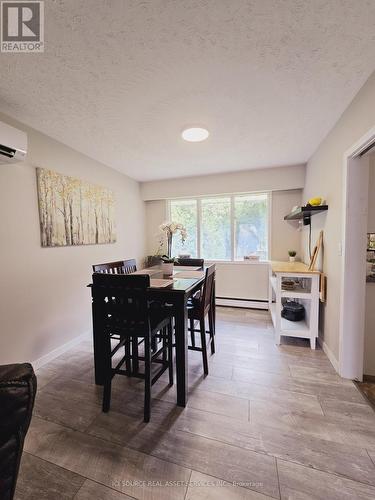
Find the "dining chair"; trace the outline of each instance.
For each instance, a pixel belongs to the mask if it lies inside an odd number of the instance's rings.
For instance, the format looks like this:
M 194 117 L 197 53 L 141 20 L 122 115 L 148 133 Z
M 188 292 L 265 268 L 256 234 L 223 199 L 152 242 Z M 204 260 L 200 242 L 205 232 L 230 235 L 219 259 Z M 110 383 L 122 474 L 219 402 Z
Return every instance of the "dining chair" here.
M 175 261 L 175 266 L 185 266 L 198 267 L 203 268 L 204 266 L 204 259 L 194 258 L 178 258 L 176 263 Z M 199 297 L 201 293 L 201 290 L 198 290 L 194 296 L 195 298 Z
M 135 259 L 129 259 L 127 260 L 117 261 L 94 265 L 92 266 L 93 272 L 97 272 L 107 274 L 130 274 L 137 270 L 136 261 Z M 137 359 L 139 345 L 142 341 L 138 343 L 138 339 L 133 339 L 132 350 L 134 355 L 134 359 Z M 133 365 L 133 367 L 137 372 L 137 365 L 136 360 Z M 118 336 L 114 335 L 113 334 L 112 338 L 118 340 Z
M 199 267 L 203 268 L 204 264 L 204 259 L 194 258 L 178 258 L 176 263 L 175 261 L 175 265 L 178 266 L 190 266 Z
M 124 273 L 125 274 L 130 274 L 136 271 L 137 271 L 136 259 L 128 259 L 123 261 Z
M 108 412 L 110 408 L 111 394 L 111 382 L 113 377 L 118 374 L 144 379 L 145 383 L 144 404 L 144 421 L 149 422 L 151 413 L 151 387 L 168 368 L 169 372 L 169 385 L 173 384 L 172 326 L 170 313 L 166 307 L 151 308 L 147 296 L 147 289 L 150 285 L 150 277 L 146 275 L 123 275 L 99 273 L 93 273 L 93 302 L 94 312 L 101 336 L 100 342 L 104 364 L 103 412 Z M 134 373 L 131 367 L 134 355 L 129 349 L 133 338 L 144 340 L 144 356 L 137 356 L 137 362 L 140 360 L 144 362 L 144 373 Z M 113 368 L 112 358 L 123 345 L 125 349 L 125 354 Z M 152 339 L 157 336 L 161 337 L 161 346 L 153 353 L 151 347 Z M 118 344 L 113 348 L 111 342 L 115 333 L 119 339 Z M 161 364 L 160 368 L 152 375 L 152 363 Z M 121 368 L 125 363 L 125 370 Z
M 188 306 L 189 329 L 191 336 L 191 345 L 188 346 L 188 349 L 196 351 L 202 352 L 204 373 L 208 375 L 208 364 L 207 347 L 210 343 L 211 349 L 211 354 L 215 354 L 214 325 L 214 302 L 213 298 L 215 277 L 215 266 L 214 264 L 206 268 L 203 290 L 199 297 L 193 297 L 191 302 Z M 201 343 L 200 347 L 196 345 L 195 333 L 200 333 Z M 209 327 L 208 332 L 209 336 L 208 343 L 206 337 L 206 319 L 207 315 Z M 199 322 L 199 328 L 195 329 L 195 322 Z
M 108 274 L 130 274 L 137 271 L 136 260 L 134 259 L 125 260 L 93 265 L 93 272 L 96 272 Z
M 136 260 L 134 259 L 125 260 L 112 262 L 94 265 L 92 267 L 94 272 L 102 273 L 107 274 L 130 274 L 137 271 Z M 132 348 L 134 356 L 134 359 L 137 359 L 138 350 L 138 346 L 142 341 L 142 340 L 138 343 L 138 339 L 134 339 L 132 344 Z M 135 360 L 133 367 L 137 372 L 137 364 Z M 114 339 L 118 339 L 118 336 L 114 335 L 112 336 Z

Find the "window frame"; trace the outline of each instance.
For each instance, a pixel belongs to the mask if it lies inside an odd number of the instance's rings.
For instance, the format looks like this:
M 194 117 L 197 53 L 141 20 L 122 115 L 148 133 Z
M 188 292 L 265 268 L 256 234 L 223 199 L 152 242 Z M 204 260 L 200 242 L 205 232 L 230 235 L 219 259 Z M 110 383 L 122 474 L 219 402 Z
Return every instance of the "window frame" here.
M 201 258 L 201 238 L 202 216 L 202 200 L 216 198 L 230 198 L 230 217 L 231 239 L 231 260 L 209 259 L 204 259 L 208 262 L 223 263 L 230 263 L 234 264 L 243 263 L 245 260 L 235 259 L 236 252 L 235 249 L 236 242 L 235 223 L 235 199 L 237 196 L 256 195 L 265 195 L 267 203 L 266 226 L 267 224 L 267 255 L 265 259 L 261 259 L 258 261 L 250 262 L 253 264 L 258 263 L 264 263 L 270 261 L 271 245 L 271 230 L 272 198 L 272 192 L 267 191 L 255 192 L 249 192 L 229 193 L 217 195 L 191 196 L 187 197 L 171 198 L 167 200 L 167 209 L 168 219 L 171 220 L 171 202 L 175 202 L 181 200 L 189 200 L 196 201 L 197 205 L 197 254 L 196 258 Z

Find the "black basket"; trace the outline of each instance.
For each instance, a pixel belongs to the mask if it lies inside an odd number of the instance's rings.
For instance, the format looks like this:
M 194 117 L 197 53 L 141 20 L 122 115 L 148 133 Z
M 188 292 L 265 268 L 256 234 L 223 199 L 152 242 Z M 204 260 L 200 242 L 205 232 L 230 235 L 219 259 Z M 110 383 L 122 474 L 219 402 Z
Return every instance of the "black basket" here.
M 283 308 L 281 314 L 282 317 L 290 321 L 302 321 L 305 317 L 305 310 L 304 306 L 294 301 L 287 301 L 283 306 Z

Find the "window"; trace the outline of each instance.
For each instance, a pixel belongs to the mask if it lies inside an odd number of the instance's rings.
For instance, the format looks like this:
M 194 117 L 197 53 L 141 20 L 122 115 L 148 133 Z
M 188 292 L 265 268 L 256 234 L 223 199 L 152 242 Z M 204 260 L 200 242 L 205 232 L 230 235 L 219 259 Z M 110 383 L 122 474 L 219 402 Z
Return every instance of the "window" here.
M 170 200 L 170 219 L 173 221 L 182 223 L 186 228 L 188 236 L 184 244 L 182 244 L 181 239 L 176 237 L 172 241 L 172 255 L 176 256 L 182 254 L 189 254 L 192 256 L 197 256 L 197 200 Z
M 176 256 L 180 254 L 188 254 L 192 257 L 201 257 L 207 260 L 221 260 L 225 261 L 242 260 L 245 255 L 256 254 L 262 259 L 268 259 L 268 202 L 269 198 L 267 193 L 254 193 L 191 199 L 169 200 L 170 219 L 183 224 L 187 229 L 188 237 L 184 244 L 177 238 L 173 238 L 172 254 Z
M 235 252 L 235 260 L 243 260 L 243 256 L 255 253 L 259 255 L 261 259 L 267 259 L 268 255 L 268 202 L 268 198 L 267 194 L 251 194 L 249 195 L 240 195 L 234 196 L 234 214 Z
M 223 198 L 210 198 L 201 200 L 201 222 L 200 226 L 201 240 L 201 249 L 200 256 L 205 259 L 218 260 L 231 260 L 231 207 L 230 198 Z

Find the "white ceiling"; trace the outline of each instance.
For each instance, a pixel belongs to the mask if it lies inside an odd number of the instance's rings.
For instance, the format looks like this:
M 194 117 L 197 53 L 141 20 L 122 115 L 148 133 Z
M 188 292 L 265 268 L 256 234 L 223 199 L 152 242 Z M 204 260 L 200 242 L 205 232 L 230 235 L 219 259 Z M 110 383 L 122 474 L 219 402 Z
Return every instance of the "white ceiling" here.
M 0 110 L 82 152 L 139 180 L 149 180 L 305 162 L 310 156 L 375 68 L 375 0 L 47 0 L 46 5 L 46 50 L 44 54 L 0 54 Z M 210 132 L 210 138 L 203 143 L 186 143 L 180 137 L 181 130 L 188 125 L 206 126 Z

